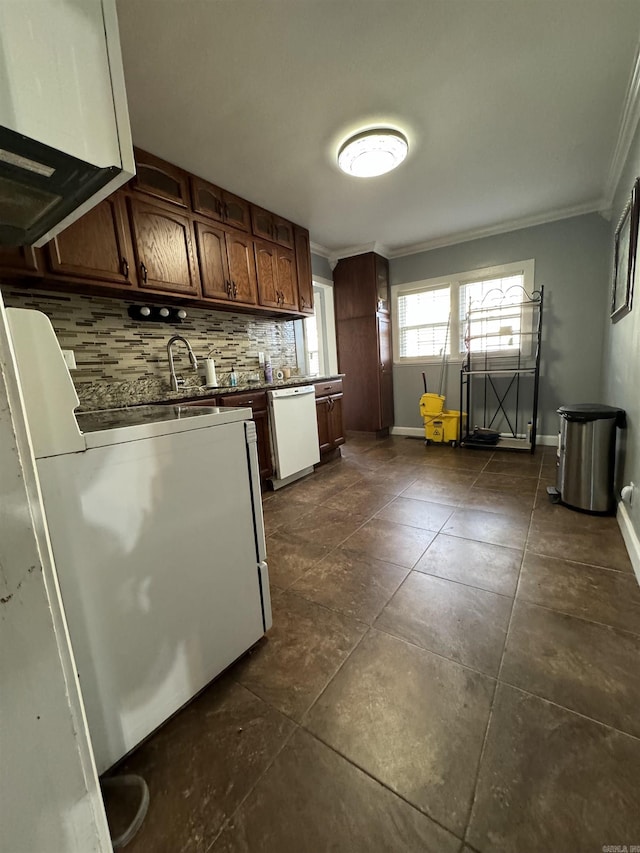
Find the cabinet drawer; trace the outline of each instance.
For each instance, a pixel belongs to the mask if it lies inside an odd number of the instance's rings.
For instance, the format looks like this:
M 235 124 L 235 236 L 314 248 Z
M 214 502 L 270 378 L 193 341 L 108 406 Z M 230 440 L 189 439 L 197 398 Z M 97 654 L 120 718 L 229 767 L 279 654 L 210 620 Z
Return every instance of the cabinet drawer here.
M 315 397 L 322 397 L 337 394 L 342 394 L 343 390 L 343 384 L 342 379 L 328 381 L 315 383 Z
M 219 398 L 219 406 L 250 408 L 253 410 L 267 409 L 267 397 L 265 391 L 256 391 L 255 393 L 247 392 L 242 392 L 225 395 Z
M 209 398 L 205 398 L 178 403 L 173 402 L 167 403 L 168 405 L 191 406 L 199 406 L 216 407 L 219 405 L 218 398 L 214 397 Z

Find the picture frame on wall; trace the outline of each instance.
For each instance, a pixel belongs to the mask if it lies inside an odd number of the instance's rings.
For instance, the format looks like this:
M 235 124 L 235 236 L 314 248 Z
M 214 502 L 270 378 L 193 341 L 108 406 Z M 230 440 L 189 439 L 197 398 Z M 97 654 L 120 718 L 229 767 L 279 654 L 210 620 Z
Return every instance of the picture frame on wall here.
M 613 281 L 611 305 L 611 321 L 616 322 L 631 311 L 635 278 L 640 266 L 637 256 L 638 250 L 638 229 L 640 214 L 640 177 L 635 182 L 629 199 L 625 207 L 615 232 L 614 243 L 614 258 Z

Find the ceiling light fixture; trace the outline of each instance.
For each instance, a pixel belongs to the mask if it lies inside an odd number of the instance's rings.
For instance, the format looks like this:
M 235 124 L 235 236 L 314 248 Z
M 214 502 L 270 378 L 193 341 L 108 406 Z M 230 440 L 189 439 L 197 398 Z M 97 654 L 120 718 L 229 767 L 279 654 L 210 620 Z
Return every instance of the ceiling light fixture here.
M 408 143 L 404 134 L 399 131 L 389 128 L 377 128 L 361 132 L 349 138 L 340 148 L 338 154 L 338 165 L 347 174 L 358 177 L 371 177 L 384 174 L 399 166 L 406 157 L 408 152 Z

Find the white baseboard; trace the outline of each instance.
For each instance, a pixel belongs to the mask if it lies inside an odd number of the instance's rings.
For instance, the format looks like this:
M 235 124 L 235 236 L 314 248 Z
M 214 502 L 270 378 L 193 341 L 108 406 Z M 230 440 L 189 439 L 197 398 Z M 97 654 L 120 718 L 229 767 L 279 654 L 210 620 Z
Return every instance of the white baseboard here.
M 616 516 L 632 565 L 636 578 L 640 585 L 640 540 L 632 524 L 627 507 L 621 500 L 618 504 Z
M 425 434 L 424 428 L 414 427 L 405 427 L 393 426 L 390 431 L 392 435 L 410 436 L 415 437 L 420 437 L 424 438 Z
M 536 444 L 546 446 L 556 446 L 558 443 L 558 435 L 556 432 L 555 434 L 545 435 L 538 434 L 536 437 Z

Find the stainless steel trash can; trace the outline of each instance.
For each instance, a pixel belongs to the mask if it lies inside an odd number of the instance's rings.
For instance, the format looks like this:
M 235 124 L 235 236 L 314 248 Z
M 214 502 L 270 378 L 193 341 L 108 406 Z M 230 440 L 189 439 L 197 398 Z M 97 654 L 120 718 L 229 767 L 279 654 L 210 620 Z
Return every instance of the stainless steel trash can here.
M 557 411 L 561 419 L 557 476 L 557 488 L 562 502 L 572 507 L 593 512 L 608 512 L 614 507 L 614 478 L 616 427 L 623 424 L 624 411 L 618 408 L 597 404 L 574 404 L 560 407 Z

